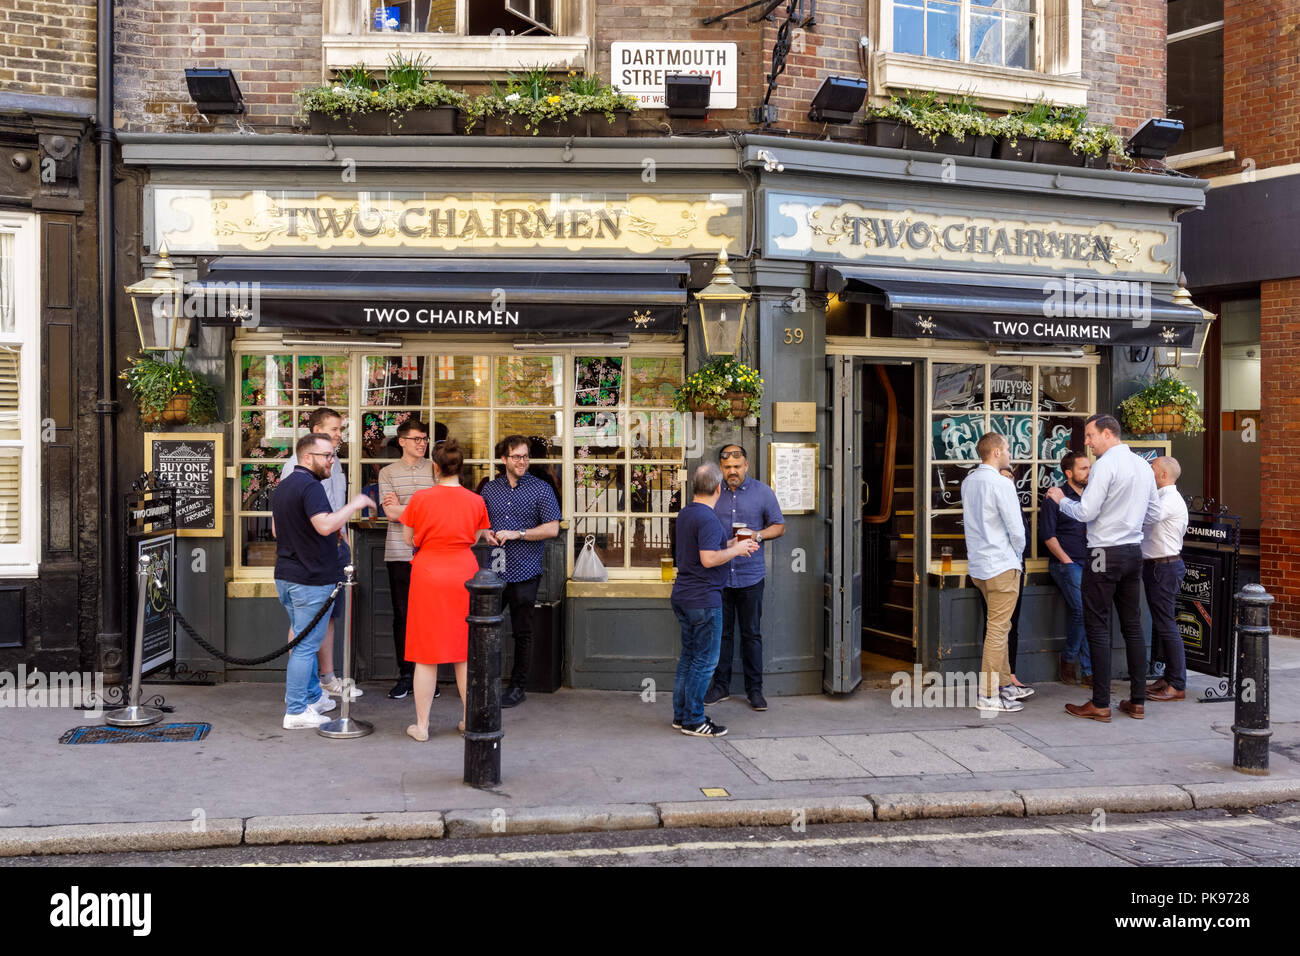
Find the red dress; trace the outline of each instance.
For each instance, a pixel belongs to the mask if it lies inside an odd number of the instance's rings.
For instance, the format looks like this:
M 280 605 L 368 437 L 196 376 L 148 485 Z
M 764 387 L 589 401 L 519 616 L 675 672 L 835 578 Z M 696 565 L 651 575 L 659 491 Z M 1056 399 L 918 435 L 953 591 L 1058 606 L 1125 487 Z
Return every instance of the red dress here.
M 478 571 L 478 562 L 471 548 L 480 530 L 491 527 L 483 499 L 460 485 L 436 485 L 414 493 L 402 514 L 401 522 L 413 528 L 416 553 L 412 561 L 405 645 L 405 660 L 422 664 L 456 663 L 467 661 L 469 597 L 465 584 Z

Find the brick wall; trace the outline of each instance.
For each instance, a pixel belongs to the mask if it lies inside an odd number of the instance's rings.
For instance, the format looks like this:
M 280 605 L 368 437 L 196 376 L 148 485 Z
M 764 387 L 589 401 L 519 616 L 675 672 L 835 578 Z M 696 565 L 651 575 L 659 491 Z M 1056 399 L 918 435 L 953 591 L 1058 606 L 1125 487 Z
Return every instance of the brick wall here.
M 1259 170 L 1272 165 L 1300 162 L 1300 6 L 1293 0 L 1224 0 L 1224 148 L 1236 151 L 1237 164 L 1249 157 Z
M 115 63 L 116 75 L 115 115 L 119 129 L 160 131 L 191 130 L 233 130 L 233 117 L 215 117 L 208 123 L 196 111 L 185 87 L 184 70 L 188 67 L 226 67 L 234 70 L 244 97 L 246 113 L 242 120 L 262 132 L 294 125 L 296 113 L 293 91 L 321 80 L 322 0 L 127 0 L 117 6 Z
M 1271 623 L 1274 631 L 1300 637 L 1300 492 L 1296 491 L 1294 471 L 1294 436 L 1300 427 L 1300 381 L 1294 372 L 1300 363 L 1300 278 L 1261 283 L 1261 382 L 1262 386 L 1261 469 L 1261 583 L 1275 599 Z
M 1081 47 L 1083 74 L 1092 84 L 1088 100 L 1091 121 L 1116 126 L 1123 136 L 1129 135 L 1148 118 L 1166 115 L 1165 75 L 1167 55 L 1166 34 L 1167 0 L 1116 0 L 1098 5 L 1094 0 L 1083 2 Z
M 47 95 L 83 99 L 94 97 L 96 88 L 96 8 L 94 2 L 64 2 L 60 0 L 5 0 L 0 6 L 0 89 L 14 93 Z

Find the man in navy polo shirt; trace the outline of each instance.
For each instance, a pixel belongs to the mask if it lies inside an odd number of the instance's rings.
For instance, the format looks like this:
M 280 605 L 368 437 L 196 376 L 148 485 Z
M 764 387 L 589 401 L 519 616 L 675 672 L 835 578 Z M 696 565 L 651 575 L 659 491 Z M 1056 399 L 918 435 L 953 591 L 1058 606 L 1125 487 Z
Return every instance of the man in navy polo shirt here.
M 687 735 L 713 737 L 725 735 L 726 728 L 714 723 L 703 714 L 704 694 L 718 662 L 722 622 L 722 589 L 727 576 L 727 562 L 754 554 L 759 546 L 754 540 L 729 541 L 715 509 L 721 491 L 722 473 L 716 465 L 707 463 L 696 468 L 692 481 L 693 501 L 679 512 L 675 520 L 677 576 L 672 589 L 671 606 L 680 623 L 682 647 L 673 688 L 673 726 Z
M 1090 687 L 1092 671 L 1090 648 L 1086 635 L 1082 599 L 1082 570 L 1087 558 L 1086 525 L 1062 513 L 1058 504 L 1046 497 L 1041 508 L 1041 536 L 1050 553 L 1049 573 L 1062 592 L 1068 608 L 1068 623 L 1066 643 L 1060 659 L 1060 680 L 1065 683 L 1080 683 Z M 1060 466 L 1067 483 L 1062 487 L 1065 497 L 1078 503 L 1087 484 L 1091 464 L 1087 456 L 1070 451 L 1061 458 Z
M 487 482 L 481 489 L 493 530 L 504 551 L 505 560 L 503 604 L 509 607 L 515 646 L 514 661 L 510 682 L 500 701 L 503 708 L 514 707 L 525 700 L 524 686 L 528 678 L 536 597 L 543 568 L 545 541 L 558 535 L 561 512 L 550 483 L 529 473 L 530 441 L 522 435 L 510 435 L 497 446 L 505 473 Z
M 755 540 L 760 546 L 751 554 L 730 561 L 722 593 L 722 634 L 719 661 L 704 703 L 712 704 L 730 697 L 735 626 L 738 622 L 741 636 L 741 653 L 746 695 L 752 708 L 759 711 L 768 709 L 762 692 L 763 666 L 760 626 L 766 569 L 762 543 L 785 534 L 785 523 L 775 493 L 769 486 L 749 477 L 746 451 L 741 445 L 729 444 L 720 449 L 719 463 L 725 484 L 715 505 L 715 511 L 730 539 L 741 525 L 755 532 Z

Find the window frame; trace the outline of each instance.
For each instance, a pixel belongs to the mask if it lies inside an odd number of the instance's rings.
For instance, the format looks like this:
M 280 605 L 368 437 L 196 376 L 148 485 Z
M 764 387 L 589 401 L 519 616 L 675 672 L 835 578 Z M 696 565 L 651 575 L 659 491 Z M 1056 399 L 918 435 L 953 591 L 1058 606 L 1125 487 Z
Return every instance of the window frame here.
M 334 406 L 345 415 L 344 440 L 348 452 L 342 462 L 348 478 L 348 497 L 361 492 L 364 465 L 376 461 L 366 456 L 361 438 L 362 414 L 377 408 L 404 411 L 416 406 L 378 406 L 363 404 L 361 388 L 366 356 L 425 356 L 428 369 L 439 356 L 559 357 L 563 368 L 562 403 L 557 406 L 518 406 L 519 411 L 557 411 L 569 425 L 564 431 L 559 462 L 563 484 L 561 512 L 567 527 L 560 532 L 566 536 L 566 578 L 571 574 L 576 555 L 576 512 L 574 415 L 593 408 L 575 404 L 576 360 L 604 354 L 626 358 L 665 357 L 679 359 L 684 376 L 686 357 L 683 343 L 638 343 L 624 349 L 602 350 L 588 346 L 522 351 L 503 341 L 405 339 L 400 347 L 377 349 L 360 342 L 356 347 L 283 346 L 278 337 L 264 338 L 254 335 L 236 338 L 231 348 L 237 395 L 233 421 L 231 497 L 232 545 L 231 569 L 234 580 L 273 580 L 273 566 L 251 566 L 244 563 L 244 519 L 270 514 L 243 510 L 242 469 L 245 464 L 261 463 L 281 468 L 285 459 L 249 459 L 243 455 L 242 422 L 245 410 L 306 410 L 292 405 L 297 393 L 296 374 L 289 405 L 245 406 L 242 401 L 242 360 L 249 355 L 310 356 L 345 356 L 348 360 L 348 403 Z M 625 469 L 624 505 L 619 512 L 600 512 L 601 517 L 630 521 L 664 516 L 661 512 L 631 512 L 631 468 L 644 461 L 630 454 L 629 416 L 621 413 L 647 407 L 632 404 L 625 377 L 620 399 L 620 441 L 628 453 L 618 460 L 618 467 Z M 610 581 L 662 580 L 659 566 L 640 568 L 609 566 Z M 658 464 L 676 461 L 680 481 L 685 482 L 685 446 L 679 458 L 646 460 Z M 628 563 L 633 532 L 629 529 L 623 539 L 624 565 Z M 488 410 L 496 409 L 494 376 Z M 470 464 L 484 464 L 483 458 L 466 458 Z M 418 412 L 422 414 L 434 406 L 420 405 Z M 495 364 L 489 369 L 495 377 Z
M 1235 159 L 1235 151 L 1225 151 L 1223 147 L 1223 138 L 1221 134 L 1219 143 L 1212 146 L 1201 146 L 1194 149 L 1184 149 L 1178 152 L 1171 151 L 1167 156 L 1167 162 L 1173 168 L 1190 168 Z M 1218 32 L 1220 39 L 1220 53 L 1223 54 L 1225 37 L 1225 20 L 1221 18 L 1166 35 L 1166 53 L 1175 43 L 1208 35 Z M 1222 130 L 1224 118 L 1224 108 L 1221 98 L 1219 118 L 1220 129 Z M 1166 83 L 1166 115 L 1170 115 L 1168 108 L 1169 102 L 1169 91 Z M 1220 78 L 1221 84 L 1224 78 L 1221 73 Z
M 0 578 L 37 577 L 41 556 L 40 518 L 43 512 L 41 493 L 40 390 L 41 327 L 39 301 L 41 276 L 39 254 L 39 218 L 36 214 L 0 211 L 0 231 L 14 236 L 15 330 L 11 333 L 0 332 L 0 346 L 16 346 L 19 350 L 19 439 L 0 440 L 0 447 L 20 449 L 21 461 L 19 472 L 19 540 L 15 543 L 0 543 Z

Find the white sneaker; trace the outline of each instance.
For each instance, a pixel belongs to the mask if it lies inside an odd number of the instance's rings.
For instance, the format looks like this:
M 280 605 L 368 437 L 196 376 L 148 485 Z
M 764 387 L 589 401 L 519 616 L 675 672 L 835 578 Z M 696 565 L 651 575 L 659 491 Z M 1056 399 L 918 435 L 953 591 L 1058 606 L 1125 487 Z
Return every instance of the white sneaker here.
M 317 712 L 309 706 L 305 711 L 299 714 L 284 714 L 283 729 L 311 729 L 316 728 L 328 722 L 328 718 Z
M 1026 699 L 1034 695 L 1035 692 L 1033 688 L 1026 686 L 1007 685 L 1000 687 L 1000 696 L 1007 700 L 1016 701 Z
M 1024 705 L 1017 700 L 1010 700 L 1000 695 L 993 697 L 978 696 L 976 709 L 981 711 L 994 712 L 1015 712 L 1023 710 Z
M 308 708 L 319 714 L 323 714 L 333 710 L 338 706 L 334 699 L 323 691 L 321 697 L 315 701 L 308 704 Z
M 327 683 L 323 681 L 321 683 L 322 689 L 328 694 L 341 697 L 343 690 L 343 683 L 342 679 L 336 676 L 333 680 Z M 364 695 L 364 691 L 360 688 L 354 682 L 351 691 L 351 699 L 354 700 Z

